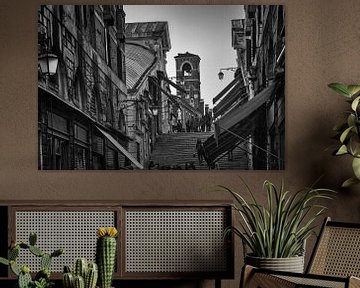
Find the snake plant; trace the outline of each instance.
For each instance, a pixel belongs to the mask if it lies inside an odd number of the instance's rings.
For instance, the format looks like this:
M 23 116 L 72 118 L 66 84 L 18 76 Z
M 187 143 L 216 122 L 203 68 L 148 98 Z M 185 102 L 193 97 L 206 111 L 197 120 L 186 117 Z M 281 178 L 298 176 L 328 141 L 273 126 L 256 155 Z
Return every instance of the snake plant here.
M 252 253 L 252 256 L 258 257 L 275 258 L 285 258 L 297 256 L 302 254 L 303 246 L 306 239 L 313 233 L 316 226 L 316 219 L 325 212 L 326 207 L 318 204 L 318 200 L 327 199 L 331 199 L 334 191 L 327 189 L 322 189 L 306 188 L 294 193 L 285 190 L 283 183 L 279 189 L 267 179 L 264 183 L 264 187 L 267 195 L 267 201 L 266 205 L 260 204 L 247 184 L 241 179 L 245 188 L 245 193 L 252 201 L 247 201 L 242 195 L 224 186 L 218 186 L 223 190 L 227 191 L 234 197 L 235 201 L 233 207 L 240 215 L 239 227 L 232 226 L 226 229 L 226 234 L 232 232 L 241 238 L 244 244 L 248 246 Z

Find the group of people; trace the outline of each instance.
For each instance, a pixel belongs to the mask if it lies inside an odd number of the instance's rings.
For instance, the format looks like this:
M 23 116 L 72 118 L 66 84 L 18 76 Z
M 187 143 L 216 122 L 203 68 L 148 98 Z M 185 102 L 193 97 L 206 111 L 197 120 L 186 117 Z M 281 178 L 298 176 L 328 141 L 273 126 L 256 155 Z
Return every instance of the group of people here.
M 208 113 L 206 114 L 200 118 L 192 116 L 191 118 L 187 120 L 185 124 L 186 128 L 186 132 L 200 132 L 211 131 L 212 119 L 212 117 L 210 113 Z

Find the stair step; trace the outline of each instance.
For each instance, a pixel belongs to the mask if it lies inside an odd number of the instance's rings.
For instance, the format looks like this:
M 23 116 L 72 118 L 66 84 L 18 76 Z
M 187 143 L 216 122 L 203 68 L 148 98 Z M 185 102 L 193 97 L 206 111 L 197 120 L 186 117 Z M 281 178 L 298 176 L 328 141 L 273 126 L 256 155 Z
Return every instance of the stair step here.
M 196 152 L 196 143 L 199 138 L 204 142 L 208 138 L 212 136 L 214 132 L 178 132 L 180 133 L 163 134 L 157 137 L 153 150 L 150 156 L 150 159 L 156 167 L 155 169 L 179 169 L 183 170 L 186 169 L 186 165 L 190 165 L 197 170 L 209 170 L 205 161 L 199 165 L 198 156 L 193 154 Z M 218 161 L 216 166 L 220 169 L 247 169 L 247 165 L 246 156 L 246 152 L 240 150 L 233 153 L 233 161 L 228 161 L 227 156 L 224 157 Z

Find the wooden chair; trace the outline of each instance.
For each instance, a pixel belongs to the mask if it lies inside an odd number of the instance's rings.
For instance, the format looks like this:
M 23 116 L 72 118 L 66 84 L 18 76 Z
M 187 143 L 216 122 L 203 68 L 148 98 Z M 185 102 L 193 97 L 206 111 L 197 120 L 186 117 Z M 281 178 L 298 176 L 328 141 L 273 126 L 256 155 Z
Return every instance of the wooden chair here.
M 243 268 L 240 287 L 245 288 L 259 287 L 263 288 L 284 287 L 324 287 L 339 288 L 337 287 L 351 288 L 360 287 L 360 223 L 351 223 L 333 222 L 330 218 L 326 218 L 323 225 L 305 274 L 286 272 L 282 272 L 260 269 L 247 265 Z

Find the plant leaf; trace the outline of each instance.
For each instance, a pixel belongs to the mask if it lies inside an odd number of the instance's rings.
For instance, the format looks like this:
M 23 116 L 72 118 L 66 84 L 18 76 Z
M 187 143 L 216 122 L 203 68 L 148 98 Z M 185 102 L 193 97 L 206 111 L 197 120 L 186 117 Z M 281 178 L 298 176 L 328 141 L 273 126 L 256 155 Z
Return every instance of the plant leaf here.
M 348 85 L 347 87 L 347 91 L 348 91 L 350 96 L 357 96 L 359 94 L 360 90 L 360 85 Z
M 359 104 L 360 98 L 360 96 L 356 97 L 352 102 L 351 107 L 353 111 L 357 111 L 356 110 Z
M 328 84 L 328 87 L 332 89 L 339 94 L 346 97 L 350 98 L 351 96 L 349 91 L 348 90 L 348 86 L 340 83 L 332 83 Z
M 340 139 L 340 140 L 343 144 L 346 139 L 349 133 L 353 127 L 349 127 L 341 134 Z
M 0 258 L 0 263 L 5 265 L 9 265 L 9 260 L 5 258 L 1 257 Z
M 346 145 L 343 145 L 337 150 L 336 155 L 343 155 L 348 153 L 348 150 Z
M 353 161 L 352 162 L 352 166 L 354 173 L 356 177 L 356 178 L 360 180 L 360 158 L 354 157 Z
M 360 180 L 355 177 L 352 177 L 348 179 L 342 183 L 342 187 L 345 188 L 347 188 L 353 185 L 358 184 L 360 183 Z
M 355 126 L 356 120 L 356 116 L 352 113 L 350 113 L 347 119 L 347 123 L 349 127 L 351 126 Z

